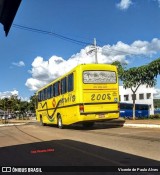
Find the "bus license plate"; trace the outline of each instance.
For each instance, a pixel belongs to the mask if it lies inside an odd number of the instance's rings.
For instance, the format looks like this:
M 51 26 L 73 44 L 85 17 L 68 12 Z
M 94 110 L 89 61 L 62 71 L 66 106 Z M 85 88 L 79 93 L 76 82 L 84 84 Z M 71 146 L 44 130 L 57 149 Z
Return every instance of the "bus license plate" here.
M 99 114 L 99 118 L 105 118 L 105 114 Z

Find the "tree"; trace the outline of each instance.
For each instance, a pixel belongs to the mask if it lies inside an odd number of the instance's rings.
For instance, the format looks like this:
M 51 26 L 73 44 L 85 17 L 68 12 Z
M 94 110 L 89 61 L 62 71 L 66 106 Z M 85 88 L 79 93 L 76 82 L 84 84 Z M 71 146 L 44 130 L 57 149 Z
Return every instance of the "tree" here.
M 138 67 L 134 67 L 127 70 L 124 70 L 120 76 L 122 81 L 123 81 L 123 86 L 126 88 L 131 88 L 131 89 L 133 93 L 133 119 L 135 119 L 135 96 L 136 92 L 140 85 L 144 85 L 144 84 L 151 87 L 155 86 L 156 82 L 156 78 L 159 73 L 160 75 L 160 58 L 158 58 L 158 59 L 152 62 L 147 65 L 142 66 Z
M 131 90 L 133 93 L 133 119 L 135 119 L 135 100 L 136 92 L 138 89 L 140 85 L 144 85 L 144 84 L 151 87 L 155 86 L 156 82 L 156 78 L 160 73 L 160 58 L 159 58 L 146 65 L 138 67 L 134 67 L 127 70 L 126 71 L 125 65 L 123 65 L 118 61 L 113 62 L 112 65 L 116 65 L 118 69 L 119 78 L 122 82 L 123 80 L 123 86 L 126 88 L 131 88 Z
M 125 64 L 122 65 L 119 61 L 115 61 L 111 64 L 117 66 L 118 74 L 119 79 L 122 80 L 122 75 L 123 75 L 126 68 L 125 66 L 127 65 Z
M 26 101 L 21 101 L 20 106 L 20 113 L 24 114 L 25 113 L 28 111 L 28 102 Z
M 20 97 L 19 99 L 18 96 L 14 95 L 10 96 L 12 97 L 0 99 L 0 109 L 1 109 L 10 113 L 10 112 L 13 113 L 18 112 L 23 114 L 24 113 L 29 111 L 34 112 L 35 112 L 35 108 L 36 100 L 36 98 L 37 100 L 36 95 L 34 95 L 30 97 L 30 101 L 29 102 L 27 101 L 21 101 Z
M 10 98 L 11 102 L 12 101 L 11 105 L 12 103 L 12 111 L 15 112 L 16 111 L 20 111 L 20 107 L 21 99 L 19 99 L 17 95 L 12 95 Z
M 36 95 L 34 93 L 34 95 L 30 97 L 29 107 L 28 105 L 28 107 L 30 111 L 35 112 L 35 107 L 37 99 Z
M 154 99 L 154 104 L 155 108 L 160 108 L 160 99 Z

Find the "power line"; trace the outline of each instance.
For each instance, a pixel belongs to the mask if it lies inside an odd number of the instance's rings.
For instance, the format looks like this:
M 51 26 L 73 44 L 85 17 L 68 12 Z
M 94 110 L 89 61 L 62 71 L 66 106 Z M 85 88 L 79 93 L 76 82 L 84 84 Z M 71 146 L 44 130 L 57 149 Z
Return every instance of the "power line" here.
M 71 42 L 75 44 L 82 45 L 89 45 L 93 46 L 95 45 L 91 43 L 78 40 L 68 37 L 65 36 L 54 32 L 50 32 L 48 31 L 35 28 L 25 26 L 16 24 L 13 24 L 13 27 L 24 30 L 32 32 L 40 33 L 41 34 L 53 36 L 61 39 L 67 41 Z M 107 51 L 120 53 L 126 55 L 137 55 L 137 53 L 122 51 L 112 48 L 102 48 Z M 97 45 L 97 47 L 101 47 L 99 46 Z M 100 39 L 99 41 L 101 42 Z
M 20 25 L 16 24 L 13 24 L 13 27 L 24 30 L 38 33 L 42 34 L 49 35 L 62 39 L 76 44 L 83 45 L 93 45 L 93 44 L 86 42 L 82 41 L 67 37 L 63 35 L 58 34 L 54 32 L 51 32 L 44 30 L 34 28 Z

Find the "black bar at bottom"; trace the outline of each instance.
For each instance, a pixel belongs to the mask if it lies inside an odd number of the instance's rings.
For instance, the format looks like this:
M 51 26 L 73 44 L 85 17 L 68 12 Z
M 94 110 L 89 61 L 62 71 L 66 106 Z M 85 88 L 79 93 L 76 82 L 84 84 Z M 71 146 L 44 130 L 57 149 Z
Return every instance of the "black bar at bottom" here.
M 40 167 L 40 166 L 35 167 L 31 166 L 29 167 L 23 166 L 5 166 L 1 167 L 1 172 L 21 173 L 24 172 L 24 173 L 33 172 L 37 173 L 46 172 L 156 172 L 160 172 L 160 166 L 128 166 L 130 167 L 124 166 L 119 167 L 115 166 L 44 166 Z

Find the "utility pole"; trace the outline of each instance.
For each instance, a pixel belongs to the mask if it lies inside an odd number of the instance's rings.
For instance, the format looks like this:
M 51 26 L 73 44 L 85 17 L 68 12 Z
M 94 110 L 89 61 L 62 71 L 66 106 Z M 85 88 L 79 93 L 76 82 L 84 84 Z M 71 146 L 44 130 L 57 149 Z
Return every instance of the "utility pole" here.
M 95 55 L 95 63 L 98 64 L 97 53 L 96 38 L 94 38 L 94 45 L 95 51 L 94 49 Z
M 94 37 L 94 43 L 92 47 L 91 45 L 91 50 L 86 53 L 89 54 L 93 52 L 95 53 L 95 63 L 98 64 L 97 51 L 98 50 L 97 47 L 96 43 L 96 39 Z

